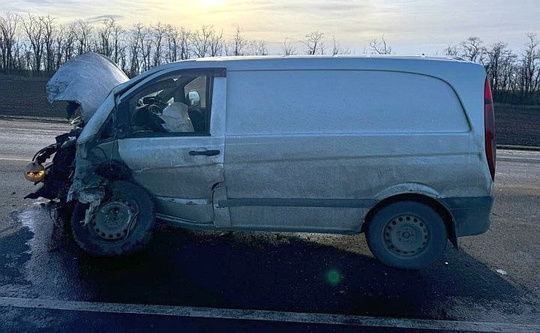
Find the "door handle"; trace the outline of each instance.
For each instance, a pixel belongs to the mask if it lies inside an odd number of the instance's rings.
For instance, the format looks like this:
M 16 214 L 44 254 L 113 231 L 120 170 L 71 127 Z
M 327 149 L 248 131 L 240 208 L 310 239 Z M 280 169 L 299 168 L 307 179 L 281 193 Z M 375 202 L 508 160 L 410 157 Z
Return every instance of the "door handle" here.
M 191 150 L 193 151 L 189 151 L 189 155 L 192 156 L 200 155 L 209 156 L 213 156 L 218 155 L 220 154 L 220 150 L 211 150 L 195 151 Z

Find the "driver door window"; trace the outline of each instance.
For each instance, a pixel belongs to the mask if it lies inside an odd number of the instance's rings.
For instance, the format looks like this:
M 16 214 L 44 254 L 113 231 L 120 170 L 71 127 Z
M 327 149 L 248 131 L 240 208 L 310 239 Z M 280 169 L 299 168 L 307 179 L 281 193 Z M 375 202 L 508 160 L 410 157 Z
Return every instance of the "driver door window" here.
M 212 77 L 205 75 L 181 75 L 177 74 L 164 77 L 149 83 L 129 97 L 127 103 L 130 120 L 130 132 L 136 136 L 159 133 L 171 133 L 185 135 L 192 135 L 209 134 L 210 109 L 207 101 L 211 100 L 208 89 Z

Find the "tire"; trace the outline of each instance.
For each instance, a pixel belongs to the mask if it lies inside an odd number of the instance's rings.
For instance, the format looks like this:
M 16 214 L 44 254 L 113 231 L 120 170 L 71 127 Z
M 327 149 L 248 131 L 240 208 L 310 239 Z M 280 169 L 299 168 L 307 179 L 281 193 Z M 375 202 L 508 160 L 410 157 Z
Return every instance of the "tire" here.
M 431 206 L 415 201 L 404 201 L 390 204 L 380 209 L 368 223 L 366 233 L 367 244 L 374 256 L 384 264 L 388 266 L 405 269 L 423 269 L 441 257 L 446 247 L 447 241 L 447 233 L 445 224 L 442 218 Z
M 74 239 L 80 248 L 91 255 L 110 257 L 129 254 L 141 249 L 150 241 L 155 224 L 155 205 L 145 190 L 135 184 L 125 181 L 115 181 L 110 184 L 107 196 L 96 211 L 93 218 L 87 225 L 83 225 L 88 205 L 79 203 L 75 205 L 71 221 L 71 228 Z

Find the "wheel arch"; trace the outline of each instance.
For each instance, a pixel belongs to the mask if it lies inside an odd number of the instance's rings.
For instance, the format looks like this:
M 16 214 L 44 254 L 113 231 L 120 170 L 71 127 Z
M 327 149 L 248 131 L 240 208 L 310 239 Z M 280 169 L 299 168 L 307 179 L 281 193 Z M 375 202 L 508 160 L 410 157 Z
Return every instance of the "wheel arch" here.
M 377 212 L 387 205 L 402 201 L 416 201 L 427 205 L 433 208 L 443 219 L 449 239 L 456 248 L 458 247 L 457 234 L 454 220 L 448 209 L 438 200 L 425 194 L 411 193 L 400 193 L 380 200 L 376 205 L 371 208 L 364 218 L 364 222 L 362 225 L 362 232 L 365 232 L 367 227 Z

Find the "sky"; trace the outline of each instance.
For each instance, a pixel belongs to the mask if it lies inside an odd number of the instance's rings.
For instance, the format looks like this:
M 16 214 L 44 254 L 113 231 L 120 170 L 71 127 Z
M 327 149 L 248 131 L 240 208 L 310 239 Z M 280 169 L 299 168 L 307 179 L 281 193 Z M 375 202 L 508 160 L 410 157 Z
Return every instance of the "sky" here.
M 385 39 L 392 48 L 393 53 L 405 55 L 416 54 L 441 55 L 446 47 L 460 43 L 469 37 L 478 36 L 487 46 L 497 42 L 505 42 L 516 52 L 522 50 L 527 40 L 526 33 L 537 33 L 540 40 L 540 0 L 377 0 L 193 0 L 0 0 L 0 12 L 32 13 L 38 15 L 49 15 L 57 19 L 57 23 L 69 23 L 76 20 L 100 21 L 105 17 L 113 17 L 126 29 L 136 23 L 151 24 L 163 23 L 184 27 L 191 30 L 199 29 L 202 25 L 212 25 L 218 31 L 223 30 L 225 38 L 230 38 L 238 25 L 246 38 L 266 41 L 270 53 L 279 53 L 285 39 L 297 44 L 298 52 L 303 51 L 300 42 L 308 33 L 316 31 L 324 33 L 326 46 L 331 49 L 333 36 L 344 47 L 357 54 L 370 53 L 369 42 L 384 35 Z

